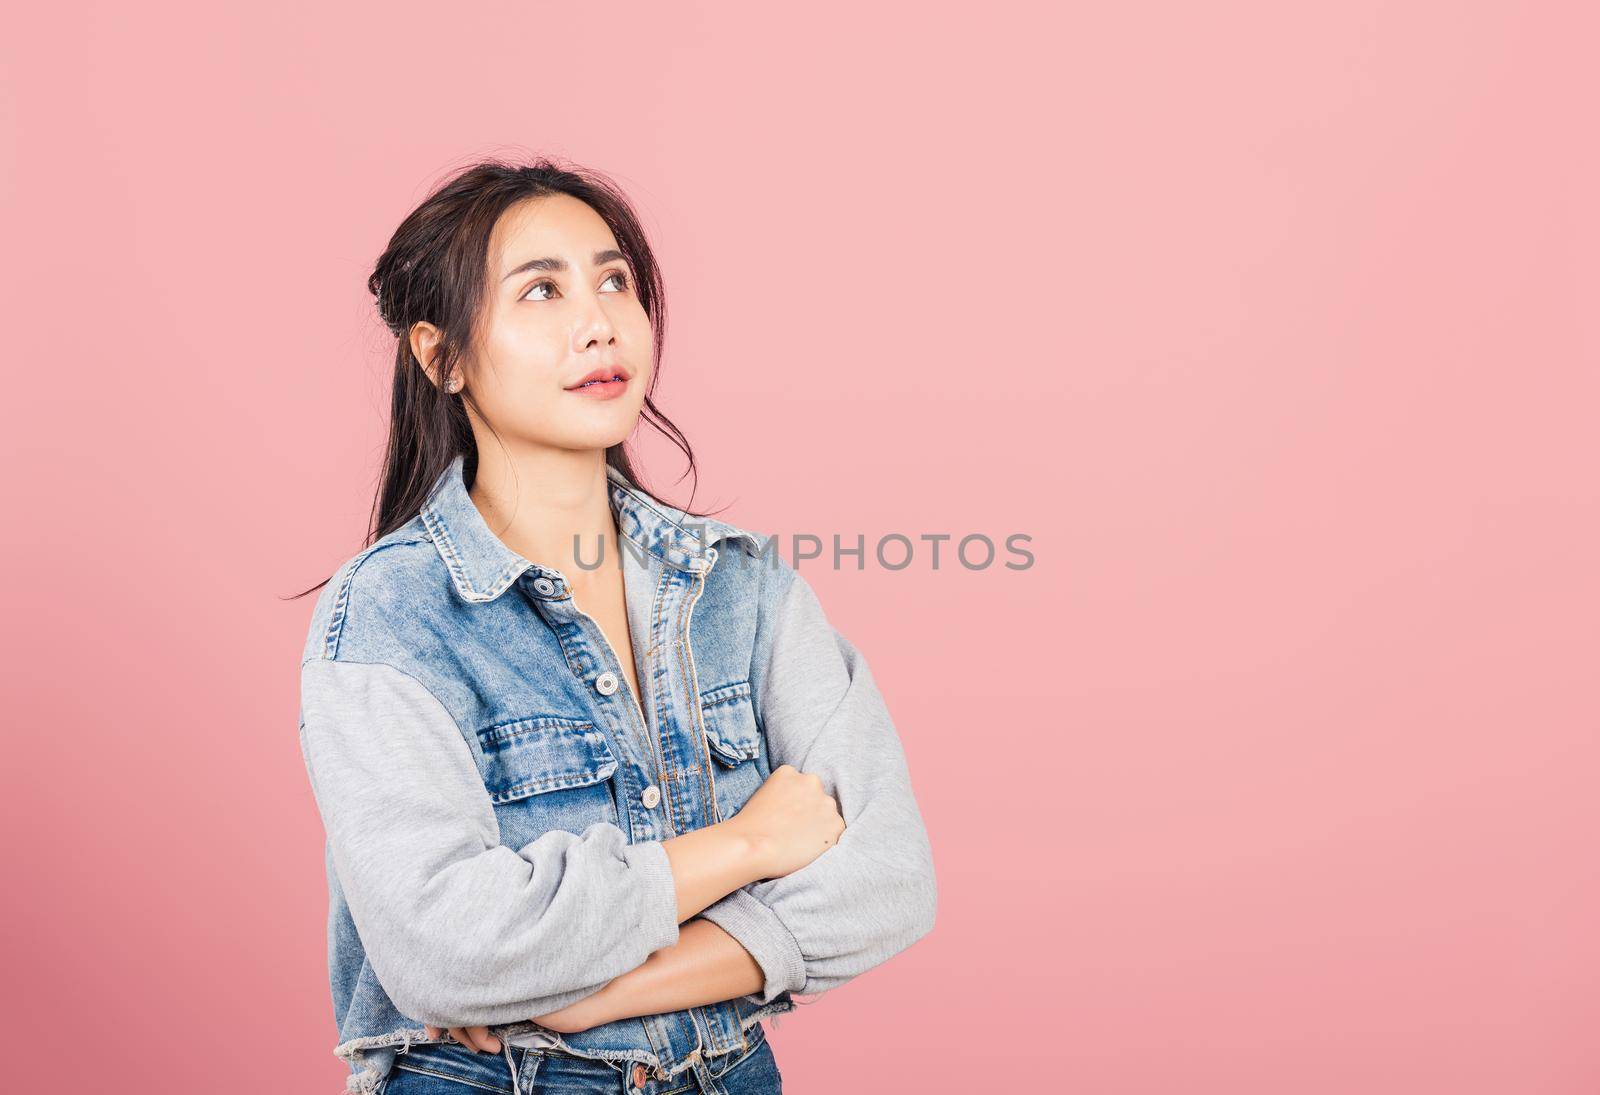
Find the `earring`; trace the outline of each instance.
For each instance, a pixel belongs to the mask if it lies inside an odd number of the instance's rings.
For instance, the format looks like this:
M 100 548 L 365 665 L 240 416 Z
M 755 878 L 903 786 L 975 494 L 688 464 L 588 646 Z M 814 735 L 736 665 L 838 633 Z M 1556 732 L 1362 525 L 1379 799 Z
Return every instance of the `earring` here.
M 462 386 L 462 380 L 458 377 L 452 377 L 446 384 L 446 390 L 451 393 L 459 392 Z

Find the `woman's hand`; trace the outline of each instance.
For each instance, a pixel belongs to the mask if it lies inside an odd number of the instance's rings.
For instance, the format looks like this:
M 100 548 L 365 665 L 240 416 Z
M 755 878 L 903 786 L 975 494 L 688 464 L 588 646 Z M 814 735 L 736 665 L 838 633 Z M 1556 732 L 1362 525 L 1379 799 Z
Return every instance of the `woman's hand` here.
M 787 763 L 776 767 L 736 815 L 721 823 L 747 833 L 764 868 L 763 878 L 783 877 L 806 866 L 837 843 L 846 827 L 834 798 L 825 789 L 822 779 L 816 774 L 802 772 Z
M 603 989 L 575 1003 L 551 1013 L 532 1017 L 531 1021 L 552 1031 L 565 1034 L 578 1033 L 613 1020 L 609 1014 Z M 484 1026 L 449 1028 L 449 1036 L 466 1047 L 482 1052 L 500 1052 L 501 1042 Z M 442 1029 L 425 1023 L 429 1038 L 438 1038 Z
M 578 1033 L 610 1021 L 612 1017 L 608 1015 L 602 998 L 604 989 L 553 1013 L 533 1017 L 532 1021 L 552 1031 L 567 1034 Z
M 449 1028 L 450 1037 L 467 1047 L 480 1052 L 498 1053 L 502 1047 L 499 1039 L 489 1033 L 486 1026 Z M 430 1038 L 439 1038 L 441 1029 L 429 1024 L 424 1024 Z
M 821 778 L 784 764 L 775 769 L 735 816 L 716 826 L 745 833 L 763 865 L 759 878 L 780 878 L 807 865 L 836 843 L 846 827 L 834 798 L 825 789 Z M 613 1013 L 611 996 L 603 989 L 575 1003 L 545 1015 L 532 1017 L 531 1021 L 557 1033 L 578 1033 L 612 1021 L 631 1012 Z M 449 1028 L 452 1039 L 479 1052 L 499 1052 L 502 1044 L 485 1026 Z M 430 1038 L 438 1038 L 440 1028 L 426 1025 Z

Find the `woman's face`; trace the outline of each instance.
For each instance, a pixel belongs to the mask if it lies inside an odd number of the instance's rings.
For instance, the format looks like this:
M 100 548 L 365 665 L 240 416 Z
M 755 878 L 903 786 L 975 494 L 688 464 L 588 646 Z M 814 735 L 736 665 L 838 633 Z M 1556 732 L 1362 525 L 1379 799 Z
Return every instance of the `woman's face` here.
M 626 439 L 636 424 L 651 377 L 652 331 L 649 318 L 635 293 L 632 273 L 605 221 L 589 205 L 568 195 L 557 194 L 518 203 L 503 214 L 492 233 L 488 251 L 488 289 L 480 341 L 463 376 L 480 413 L 510 446 L 520 442 L 572 450 L 603 449 Z M 621 374 L 624 380 L 579 387 L 594 370 Z

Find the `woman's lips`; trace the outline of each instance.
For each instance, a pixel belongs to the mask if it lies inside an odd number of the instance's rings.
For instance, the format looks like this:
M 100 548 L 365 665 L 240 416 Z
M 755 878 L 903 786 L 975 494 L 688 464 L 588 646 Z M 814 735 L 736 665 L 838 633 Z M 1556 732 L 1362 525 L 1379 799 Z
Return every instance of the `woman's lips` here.
M 608 381 L 593 381 L 568 390 L 568 392 L 590 399 L 609 400 L 622 394 L 628 382 L 625 378 L 620 376 Z

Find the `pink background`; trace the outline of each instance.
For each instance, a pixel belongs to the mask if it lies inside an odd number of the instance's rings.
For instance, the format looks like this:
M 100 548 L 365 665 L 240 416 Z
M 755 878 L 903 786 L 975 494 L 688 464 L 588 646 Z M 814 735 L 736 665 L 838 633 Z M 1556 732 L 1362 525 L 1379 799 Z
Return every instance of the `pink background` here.
M 639 202 L 665 265 L 671 316 L 661 398 L 703 461 L 698 505 L 765 532 L 1031 534 L 1033 569 L 809 570 L 834 620 L 869 656 L 903 735 L 936 853 L 942 902 L 936 932 L 899 957 L 771 1030 L 791 1092 L 1055 1090 L 1128 1093 L 1580 1093 L 1600 1088 L 1599 704 L 1596 699 L 1600 344 L 1594 19 L 1581 4 L 1093 5 L 1046 16 L 1039 5 L 341 5 L 87 4 L 16 11 L 0 51 L 5 259 L 5 648 L 8 1089 L 331 1093 L 341 1086 L 324 965 L 322 835 L 296 743 L 297 661 L 312 600 L 287 601 L 359 548 L 379 456 L 390 362 L 363 280 L 392 228 L 442 174 L 482 153 L 551 152 L 609 171 Z M 646 464 L 669 493 L 680 466 L 652 442 Z

